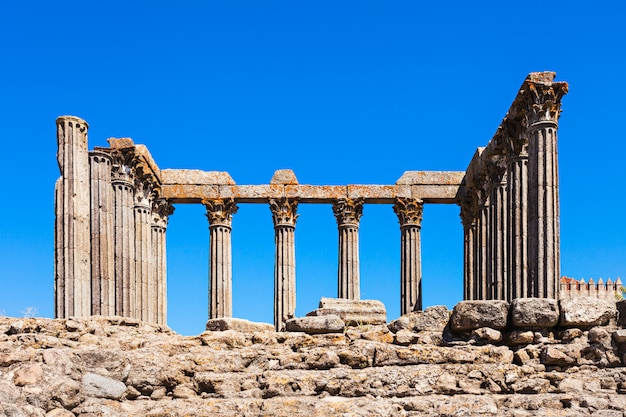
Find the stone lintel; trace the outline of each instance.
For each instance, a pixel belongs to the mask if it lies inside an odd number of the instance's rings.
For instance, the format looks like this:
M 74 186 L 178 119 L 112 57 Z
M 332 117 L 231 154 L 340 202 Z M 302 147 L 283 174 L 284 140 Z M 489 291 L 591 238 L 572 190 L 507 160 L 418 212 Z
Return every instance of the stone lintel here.
M 397 186 L 389 185 L 348 185 L 347 190 L 348 198 L 353 199 L 362 198 L 370 203 L 384 203 L 394 199 L 397 197 L 398 192 Z
M 344 199 L 348 198 L 348 186 L 329 186 L 307 185 L 287 185 L 285 188 L 285 193 L 287 198 L 298 198 L 301 203 L 306 203 L 310 202 L 317 203 L 331 203 L 338 199 Z
M 465 171 L 406 171 L 396 182 L 397 185 L 452 185 L 458 187 L 461 183 L 465 174 Z
M 219 185 L 219 198 L 234 198 L 237 202 L 250 203 L 267 203 L 268 199 L 273 198 L 282 198 L 285 194 L 285 187 L 281 185 L 247 185 L 231 186 Z
M 172 199 L 173 203 L 199 203 L 202 198 L 234 198 L 237 202 L 248 203 L 267 203 L 269 198 L 296 198 L 302 203 L 330 204 L 339 199 L 349 199 L 362 198 L 366 204 L 393 204 L 396 198 L 416 198 L 432 204 L 442 203 L 447 204 L 454 203 L 459 189 L 458 185 L 437 184 L 425 185 L 358 185 L 336 186 L 298 185 L 223 185 L 201 184 L 175 184 L 167 183 L 162 186 L 163 198 Z
M 150 153 L 145 145 L 140 144 L 135 146 L 135 151 L 146 163 L 146 164 L 152 172 L 152 173 L 156 178 L 158 182 L 162 182 L 162 175 L 160 170 L 158 166 L 155 162 Z
M 172 185 L 235 185 L 235 181 L 231 177 L 228 172 L 211 171 L 207 171 L 187 169 L 165 169 L 161 171 L 163 184 Z

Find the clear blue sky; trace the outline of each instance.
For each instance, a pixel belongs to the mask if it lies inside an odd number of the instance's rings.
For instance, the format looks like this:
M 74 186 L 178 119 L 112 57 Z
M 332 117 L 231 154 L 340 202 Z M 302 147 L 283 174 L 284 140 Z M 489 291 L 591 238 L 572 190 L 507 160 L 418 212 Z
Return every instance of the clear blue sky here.
M 376 2 L 362 1 L 257 1 L 117 2 L 53 1 L 5 2 L 0 13 L 0 108 L 3 178 L 0 224 L 0 311 L 17 317 L 28 307 L 37 307 L 40 316 L 53 316 L 53 187 L 59 174 L 56 158 L 55 118 L 68 113 L 88 120 L 90 147 L 106 145 L 106 137 L 129 137 L 147 146 L 161 168 L 189 168 L 228 171 L 238 184 L 266 184 L 276 169 L 292 168 L 302 184 L 392 184 L 406 170 L 465 170 L 476 147 L 485 145 L 498 127 L 525 76 L 531 71 L 556 70 L 558 80 L 570 83 L 570 93 L 564 98 L 559 134 L 561 194 L 562 274 L 578 278 L 626 276 L 625 118 L 626 32 L 624 2 L 562 2 L 534 3 L 494 2 Z M 169 325 L 185 335 L 202 332 L 207 316 L 207 269 L 208 229 L 202 206 L 177 206 L 168 231 Z M 273 299 L 273 232 L 270 212 L 266 205 L 242 205 L 233 222 L 234 315 L 271 323 Z M 296 234 L 298 316 L 315 308 L 320 296 L 336 296 L 337 230 L 330 206 L 301 205 Z M 450 308 L 462 297 L 462 233 L 457 206 L 426 206 L 422 228 L 424 305 L 446 304 Z M 366 206 L 361 225 L 362 297 L 384 300 L 391 320 L 399 315 L 399 229 L 390 206 Z

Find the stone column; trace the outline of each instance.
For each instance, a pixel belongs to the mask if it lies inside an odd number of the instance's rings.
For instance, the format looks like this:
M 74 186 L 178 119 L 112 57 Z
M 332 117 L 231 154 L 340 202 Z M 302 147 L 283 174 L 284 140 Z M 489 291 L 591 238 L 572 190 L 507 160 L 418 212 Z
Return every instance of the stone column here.
M 127 317 L 136 317 L 135 289 L 136 285 L 135 272 L 135 245 L 134 194 L 135 190 L 134 181 L 134 149 L 119 149 L 112 152 L 113 161 L 112 180 L 114 199 L 114 234 L 115 240 L 114 244 L 115 260 L 115 288 L 116 300 L 115 315 Z
M 333 211 L 337 220 L 339 235 L 339 254 L 338 277 L 338 297 L 343 298 L 356 300 L 360 299 L 360 280 L 359 249 L 358 234 L 359 222 L 362 215 L 363 205 L 363 199 L 339 199 L 333 205 Z
M 494 287 L 492 293 L 492 298 L 499 300 L 507 300 L 507 281 L 506 277 L 507 271 L 507 215 L 506 176 L 502 170 L 493 173 L 492 180 L 491 197 L 492 213 L 491 228 L 492 232 L 491 249 L 491 268 Z
M 91 314 L 108 316 L 115 315 L 115 263 L 114 240 L 114 202 L 112 182 L 112 158 L 108 153 L 100 151 L 90 151 L 91 187 L 91 276 L 92 302 Z
M 473 191 L 466 189 L 464 198 L 460 203 L 460 215 L 464 232 L 464 263 L 463 267 L 464 279 L 464 300 L 472 300 L 476 299 L 475 294 L 476 287 L 475 278 L 475 254 L 474 250 L 475 242 L 476 216 L 474 205 Z
M 528 163 L 527 140 L 524 136 L 510 138 L 510 154 L 507 160 L 507 203 L 508 209 L 507 228 L 509 232 L 508 241 L 508 283 L 507 288 L 509 300 L 531 296 L 528 289 Z
M 422 277 L 421 262 L 421 252 L 420 233 L 423 210 L 423 202 L 418 199 L 404 199 L 398 198 L 393 208 L 398 217 L 401 231 L 401 275 L 400 279 L 401 295 L 400 303 L 401 309 L 401 316 L 412 311 L 418 311 L 422 309 L 422 296 L 421 281 Z
M 169 216 L 173 213 L 174 209 L 169 201 L 160 197 L 154 201 L 152 208 L 152 239 L 153 261 L 152 265 L 154 278 L 156 289 L 155 323 L 167 325 L 167 282 L 166 241 L 166 230 Z
M 488 161 L 486 165 L 488 185 L 487 190 L 489 201 L 488 218 L 489 226 L 487 258 L 488 266 L 489 288 L 487 299 L 506 300 L 505 281 L 506 265 L 504 264 L 506 247 L 505 231 L 506 215 L 506 184 L 505 173 L 506 167 L 501 161 L 501 157 L 497 156 Z
M 567 83 L 553 83 L 554 73 L 541 73 L 527 79 L 527 88 L 524 102 L 526 133 L 528 139 L 529 213 L 529 264 L 530 296 L 545 298 L 557 298 L 560 275 L 560 255 L 559 194 L 557 140 L 558 119 L 560 114 L 561 99 L 567 92 Z
M 287 320 L 294 317 L 296 304 L 296 279 L 295 256 L 295 224 L 298 216 L 296 213 L 299 200 L 283 198 L 281 199 L 270 199 L 269 203 L 272 214 L 275 232 L 275 250 L 274 283 L 275 287 L 274 296 L 274 323 L 277 331 L 282 331 Z
M 209 286 L 209 319 L 232 317 L 232 253 L 231 244 L 232 216 L 237 212 L 237 206 L 233 198 L 226 199 L 203 199 L 202 202 L 206 207 L 210 233 L 209 274 L 210 281 Z
M 156 298 L 156 291 L 153 261 L 153 251 L 151 243 L 152 236 L 152 232 L 151 228 L 152 224 L 152 195 L 153 185 L 149 178 L 136 178 L 135 183 L 134 216 L 134 227 L 135 233 L 134 246 L 135 254 L 134 258 L 135 278 L 135 310 L 133 316 L 144 321 L 153 323 L 156 322 L 155 310 Z
M 88 124 L 80 118 L 71 116 L 61 116 L 56 120 L 58 149 L 57 158 L 61 174 L 60 178 L 56 185 L 55 230 L 55 316 L 61 318 L 72 316 L 87 316 L 91 314 L 90 216 L 90 172 L 87 145 Z

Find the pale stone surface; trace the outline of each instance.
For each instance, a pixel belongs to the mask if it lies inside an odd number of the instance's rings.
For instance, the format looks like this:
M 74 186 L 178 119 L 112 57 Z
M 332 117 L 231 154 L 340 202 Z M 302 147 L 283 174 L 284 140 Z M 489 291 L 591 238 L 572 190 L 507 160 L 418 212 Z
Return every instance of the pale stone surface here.
M 396 184 L 401 185 L 460 185 L 466 173 L 462 171 L 405 171 L 402 175 L 396 182 Z
M 123 382 L 110 378 L 93 373 L 88 372 L 83 375 L 82 382 L 82 390 L 85 395 L 101 398 L 120 399 L 126 390 L 126 386 Z
M 338 315 L 330 314 L 326 315 L 316 316 L 309 316 L 298 318 L 293 318 L 286 321 L 286 330 L 292 332 L 304 332 L 310 334 L 339 333 L 344 330 L 345 324 Z
M 451 329 L 454 331 L 465 331 L 477 329 L 483 327 L 489 327 L 497 330 L 504 329 L 507 325 L 508 309 L 509 305 L 506 301 L 492 300 L 487 301 L 462 301 L 455 306 L 450 320 Z
M 581 297 L 573 299 L 565 300 L 560 300 L 560 325 L 566 327 L 588 327 L 608 324 L 610 320 L 615 318 L 617 314 L 615 303 L 602 299 Z
M 386 310 L 384 304 L 377 300 L 354 300 L 335 298 L 322 298 L 320 301 L 319 308 L 307 314 L 307 316 L 323 316 L 331 314 L 339 316 L 348 326 L 369 325 L 386 324 Z
M 514 327 L 524 328 L 528 327 L 537 328 L 547 328 L 556 326 L 559 319 L 559 310 L 557 301 L 553 299 L 541 298 L 521 298 L 512 300 L 510 308 L 511 325 Z
M 206 331 L 220 331 L 233 330 L 241 332 L 251 333 L 261 331 L 270 331 L 275 329 L 270 323 L 254 322 L 244 319 L 230 318 L 217 318 L 208 320 L 206 324 Z
M 164 169 L 160 171 L 163 184 L 170 185 L 235 185 L 235 182 L 228 172 L 208 171 L 185 169 Z

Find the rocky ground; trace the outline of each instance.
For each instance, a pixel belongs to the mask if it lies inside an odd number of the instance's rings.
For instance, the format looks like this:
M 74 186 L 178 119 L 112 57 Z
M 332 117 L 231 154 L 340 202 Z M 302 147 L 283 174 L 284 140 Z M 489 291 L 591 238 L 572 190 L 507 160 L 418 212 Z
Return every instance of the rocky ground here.
M 0 318 L 0 410 L 7 416 L 89 417 L 94 416 L 473 416 L 623 416 L 626 409 L 626 368 L 622 367 L 626 334 L 613 325 L 522 329 L 480 327 L 470 330 L 457 323 L 453 332 L 447 309 L 435 307 L 382 325 L 362 324 L 344 328 L 341 332 L 321 334 L 248 329 L 244 332 L 235 330 L 211 331 L 187 338 L 165 328 L 118 317 L 72 318 L 68 319 Z

